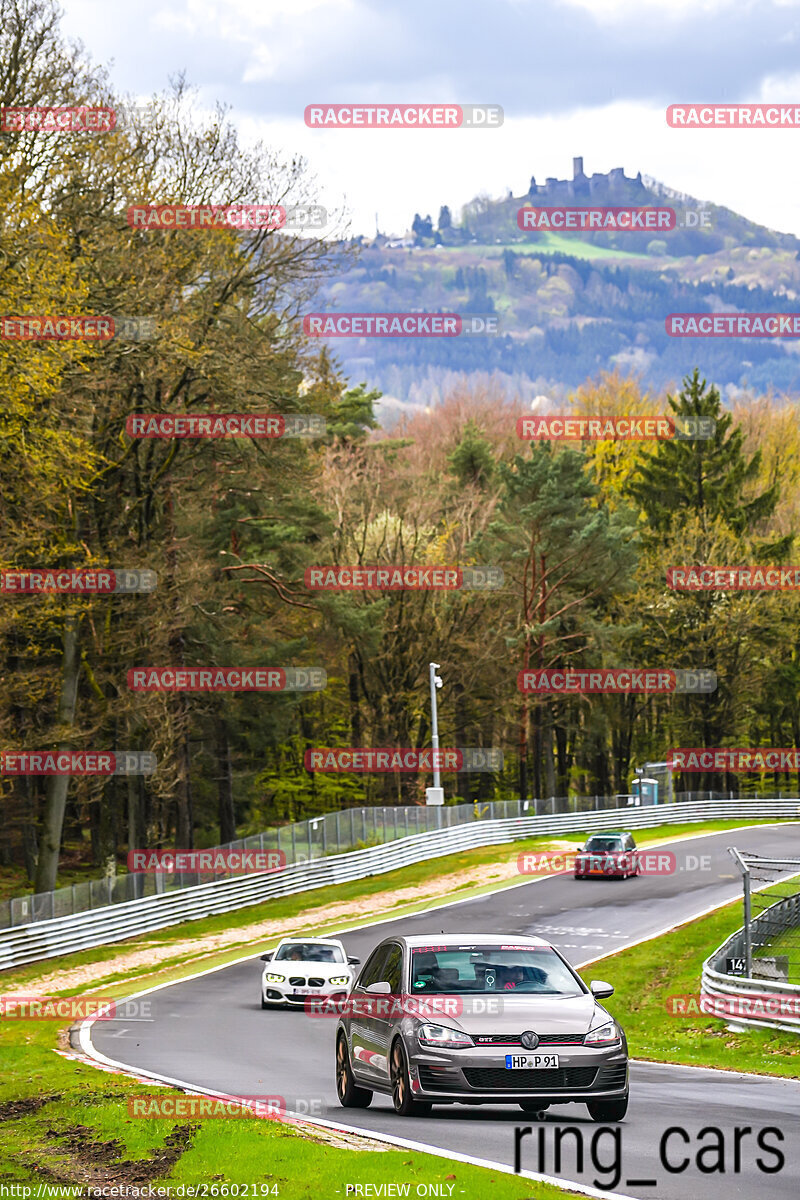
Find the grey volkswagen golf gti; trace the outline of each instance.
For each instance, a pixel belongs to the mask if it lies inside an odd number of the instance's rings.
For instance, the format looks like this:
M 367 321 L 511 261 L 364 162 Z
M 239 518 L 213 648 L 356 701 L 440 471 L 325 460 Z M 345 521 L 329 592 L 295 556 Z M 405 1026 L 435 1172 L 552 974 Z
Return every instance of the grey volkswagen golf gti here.
M 624 1031 L 597 1001 L 614 993 L 611 985 L 594 980 L 588 988 L 554 946 L 533 936 L 444 935 L 387 938 L 371 953 L 341 1009 L 336 1031 L 336 1079 L 339 1102 L 346 1107 L 368 1107 L 375 1092 L 391 1095 L 395 1111 L 401 1116 L 426 1115 L 434 1104 L 517 1104 L 527 1113 L 537 1113 L 555 1104 L 585 1102 L 593 1121 L 612 1122 L 623 1119 L 628 1105 L 628 1053 Z

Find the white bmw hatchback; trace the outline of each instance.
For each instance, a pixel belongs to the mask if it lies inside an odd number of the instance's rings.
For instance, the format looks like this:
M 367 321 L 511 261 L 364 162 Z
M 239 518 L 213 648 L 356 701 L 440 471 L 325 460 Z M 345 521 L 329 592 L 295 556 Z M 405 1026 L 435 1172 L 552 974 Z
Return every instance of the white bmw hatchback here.
M 276 950 L 260 956 L 264 964 L 261 982 L 261 1009 L 277 1007 L 304 1006 L 309 997 L 344 997 L 349 991 L 355 979 L 354 967 L 360 965 L 360 959 L 347 956 L 342 942 L 337 939 L 311 938 L 289 938 L 281 941 Z

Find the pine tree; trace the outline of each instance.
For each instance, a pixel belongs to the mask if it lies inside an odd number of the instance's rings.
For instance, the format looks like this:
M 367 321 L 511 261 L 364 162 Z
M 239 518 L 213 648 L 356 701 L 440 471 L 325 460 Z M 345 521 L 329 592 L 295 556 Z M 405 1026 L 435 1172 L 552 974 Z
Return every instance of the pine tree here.
M 758 478 L 761 456 L 759 449 L 748 459 L 743 451 L 743 431 L 732 427 L 732 414 L 723 412 L 721 397 L 716 387 L 707 385 L 696 367 L 693 374 L 684 378 L 684 385 L 677 397 L 668 397 L 669 405 L 678 420 L 705 418 L 713 422 L 713 435 L 708 438 L 662 440 L 655 451 L 644 458 L 636 475 L 628 482 L 627 492 L 640 506 L 646 517 L 651 534 L 660 537 L 674 529 L 690 513 L 697 514 L 703 526 L 719 517 L 737 535 L 752 532 L 774 512 L 781 491 L 777 482 L 758 494 L 747 496 L 747 488 Z M 785 551 L 787 543 L 778 541 L 763 549 L 773 554 Z
M 482 435 L 475 421 L 470 419 L 465 426 L 461 441 L 448 457 L 448 466 L 461 485 L 472 484 L 484 490 L 492 479 L 496 467 L 491 445 Z

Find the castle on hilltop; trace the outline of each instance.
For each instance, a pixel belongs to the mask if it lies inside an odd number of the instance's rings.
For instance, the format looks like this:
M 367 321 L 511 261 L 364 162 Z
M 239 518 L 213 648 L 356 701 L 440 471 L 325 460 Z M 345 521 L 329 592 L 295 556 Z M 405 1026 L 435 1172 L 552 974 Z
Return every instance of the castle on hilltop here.
M 611 200 L 630 201 L 647 198 L 648 192 L 638 171 L 635 178 L 626 177 L 623 168 L 614 168 L 606 174 L 596 173 L 589 177 L 583 171 L 583 157 L 573 157 L 573 178 L 569 180 L 560 180 L 548 176 L 544 185 L 537 185 L 535 177 L 531 177 L 528 195 L 530 200 L 543 198 L 554 201 L 575 200 L 579 201 L 596 200 Z

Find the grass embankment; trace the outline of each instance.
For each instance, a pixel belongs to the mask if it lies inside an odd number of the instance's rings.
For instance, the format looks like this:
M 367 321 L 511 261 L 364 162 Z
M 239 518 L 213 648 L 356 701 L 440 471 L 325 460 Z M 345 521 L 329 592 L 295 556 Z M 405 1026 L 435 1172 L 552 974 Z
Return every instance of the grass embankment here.
M 442 1196 L 478 1200 L 490 1193 L 504 1200 L 563 1200 L 565 1193 L 555 1187 L 405 1149 L 389 1149 L 345 1135 L 263 1119 L 230 1119 L 184 1120 L 129 1117 L 128 1097 L 152 1095 L 155 1089 L 53 1055 L 53 1022 L 39 1022 L 25 1031 L 24 1059 L 18 1046 L 12 1054 L 13 1093 L 27 1092 L 31 1100 L 0 1104 L 0 1180 L 4 1184 L 51 1184 L 50 1196 L 69 1195 L 57 1185 L 142 1188 L 152 1185 L 174 1190 L 181 1185 L 206 1185 L 205 1196 L 231 1195 L 225 1184 L 247 1186 L 248 1197 L 276 1196 L 285 1200 L 317 1200 L 321 1197 L 344 1196 L 346 1184 L 409 1184 L 412 1197 L 418 1184 L 439 1184 Z M 405 1123 L 396 1133 L 413 1138 L 416 1132 Z M 9 1034 L 5 1027 L 0 1032 L 4 1044 Z
M 732 1032 L 726 1019 L 701 1015 L 674 1015 L 670 997 L 692 997 L 698 1002 L 703 961 L 742 925 L 742 902 L 738 901 L 660 937 L 596 961 L 582 975 L 606 978 L 615 986 L 615 995 L 606 1006 L 624 1024 L 631 1056 L 636 1059 L 800 1078 L 800 1035 L 769 1029 L 750 1028 L 745 1032 Z
M 163 1118 L 140 1119 L 128 1116 L 128 1098 L 161 1090 L 56 1054 L 59 1021 L 0 1021 L 0 1053 L 4 1067 L 0 1087 L 0 1180 L 4 1183 L 96 1184 L 101 1185 L 255 1184 L 259 1194 L 299 1200 L 342 1194 L 347 1183 L 410 1183 L 412 1196 L 418 1184 L 444 1184 L 454 1199 L 485 1196 L 489 1188 L 502 1200 L 551 1200 L 565 1193 L 553 1187 L 411 1151 L 390 1150 L 322 1130 L 257 1119 L 186 1121 Z M 276 944 L 277 936 L 252 933 L 265 922 L 331 932 L 342 925 L 369 924 L 381 915 L 396 916 L 451 899 L 456 892 L 465 897 L 521 881 L 514 867 L 520 852 L 581 843 L 586 836 L 576 833 L 559 840 L 534 839 L 452 855 L 366 880 L 313 891 L 108 946 L 0 974 L 3 993 L 123 995 L 243 956 L 248 951 Z M 607 970 L 618 988 L 613 1007 L 628 1028 L 633 1055 L 658 1058 L 640 1032 L 636 1008 L 642 1009 L 641 991 L 623 957 L 645 952 L 683 973 L 677 983 L 661 978 L 651 966 L 640 976 L 669 990 L 697 990 L 700 961 L 737 923 L 736 906 L 730 906 L 724 928 L 703 930 L 703 951 L 695 951 L 696 967 L 650 944 L 617 955 Z M 636 833 L 639 845 L 740 826 L 741 822 L 717 823 L 662 827 Z M 233 949 L 206 950 L 198 964 L 198 948 L 218 939 L 222 946 L 235 934 L 244 939 Z M 414 1139 L 414 1123 L 404 1122 L 396 1133 Z M 708 1049 L 698 1061 L 715 1066 Z M 139 956 L 144 955 L 150 964 L 144 978 Z M 409 901 L 408 889 L 418 889 L 419 897 Z M 67 1049 L 62 1028 L 60 1046 Z

